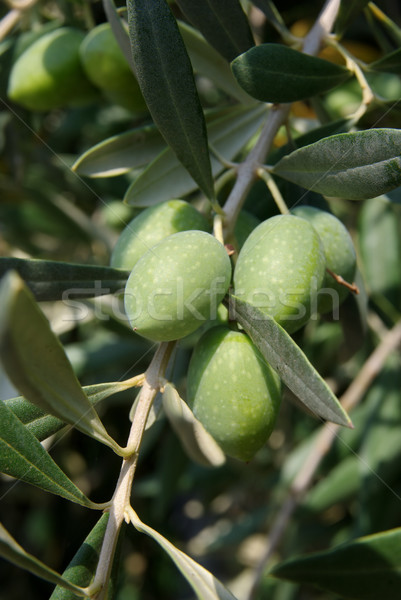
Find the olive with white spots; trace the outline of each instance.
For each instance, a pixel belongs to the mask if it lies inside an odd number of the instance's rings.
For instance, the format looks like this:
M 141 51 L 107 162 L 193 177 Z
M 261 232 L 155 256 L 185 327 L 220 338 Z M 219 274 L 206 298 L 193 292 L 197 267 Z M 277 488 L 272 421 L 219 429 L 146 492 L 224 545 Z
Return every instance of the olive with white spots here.
M 281 400 L 280 378 L 267 363 L 249 338 L 245 333 L 231 330 L 227 327 L 219 326 L 208 331 L 204 334 L 195 347 L 189 366 L 187 383 L 188 401 L 195 415 L 227 455 L 245 461 L 249 461 L 266 442 L 274 427 Z
M 131 270 L 139 259 L 152 247 L 161 240 L 175 233 L 188 230 L 210 231 L 210 226 L 207 220 L 197 209 L 187 202 L 177 199 L 173 199 L 145 209 L 138 215 L 130 221 L 119 237 L 111 255 L 111 266 Z
M 134 266 L 126 285 L 124 297 L 126 314 L 134 330 L 140 335 L 153 341 L 170 341 L 182 338 L 193 332 L 208 320 L 216 318 L 218 308 L 228 289 L 231 277 L 231 262 L 223 245 L 210 234 L 200 231 L 187 231 L 174 234 L 164 239 L 147 251 Z
M 316 230 L 323 244 L 327 269 L 340 276 L 348 283 L 352 283 L 356 269 L 356 254 L 351 236 L 341 221 L 331 213 L 312 207 L 303 206 L 295 208 L 292 212 L 297 216 L 306 219 Z M 337 309 L 347 296 L 349 292 L 348 288 L 337 282 L 327 270 L 318 297 L 317 310 L 323 314 Z
M 255 228 L 248 238 L 239 254 L 234 273 L 234 281 L 235 295 L 240 299 L 258 308 L 263 314 L 273 318 L 291 334 L 307 322 L 315 308 L 317 293 L 321 287 L 325 272 L 325 258 L 323 245 L 318 234 L 309 222 L 302 218 L 290 215 L 278 215 L 268 219 Z

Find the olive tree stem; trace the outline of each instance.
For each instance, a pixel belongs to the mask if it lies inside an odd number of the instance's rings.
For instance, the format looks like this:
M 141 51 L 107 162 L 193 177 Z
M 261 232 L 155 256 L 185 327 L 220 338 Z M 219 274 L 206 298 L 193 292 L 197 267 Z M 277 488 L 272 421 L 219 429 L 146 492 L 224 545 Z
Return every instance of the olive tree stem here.
M 239 165 L 237 179 L 223 207 L 225 215 L 224 224 L 224 230 L 225 236 L 230 236 L 233 232 L 234 226 L 247 195 L 258 176 L 258 170 L 263 163 L 268 152 L 279 129 L 285 123 L 292 104 L 279 104 L 272 107 L 257 142 L 245 160 Z M 307 54 L 313 55 L 318 53 L 323 39 L 328 35 L 332 28 L 340 5 L 340 0 L 327 0 L 320 14 L 312 28 L 304 40 L 302 51 Z
M 147 420 L 153 401 L 160 388 L 160 383 L 164 375 L 176 342 L 165 342 L 160 344 L 144 376 L 144 382 L 138 400 L 126 448 L 127 456 L 123 461 L 120 473 L 109 509 L 109 517 L 94 579 L 89 589 L 92 598 L 103 600 L 107 599 L 107 588 L 119 534 L 123 521 L 127 520 L 126 515 L 127 510 L 130 505 L 130 499 L 133 481 L 137 464 L 139 451 Z
M 265 125 L 255 145 L 247 157 L 245 161 L 240 164 L 238 168 L 237 178 L 231 192 L 228 197 L 223 207 L 225 215 L 224 222 L 224 231 L 226 238 L 232 234 L 237 219 L 247 195 L 258 176 L 257 171 L 263 163 L 270 147 L 280 127 L 287 118 L 291 105 L 289 104 L 273 105 L 267 117 Z
M 337 435 L 340 426 L 332 423 L 326 423 L 322 427 L 311 448 L 305 461 L 290 487 L 288 496 L 275 518 L 273 527 L 269 533 L 269 541 L 264 554 L 256 568 L 253 581 L 248 600 L 253 600 L 267 564 L 276 550 L 287 528 L 289 522 L 294 512 L 312 484 L 315 473 L 321 462 L 331 447 Z M 369 357 L 356 377 L 344 393 L 340 399 L 341 405 L 348 412 L 357 406 L 371 384 L 382 368 L 389 355 L 396 350 L 401 343 L 401 320 L 383 337 L 381 342 Z

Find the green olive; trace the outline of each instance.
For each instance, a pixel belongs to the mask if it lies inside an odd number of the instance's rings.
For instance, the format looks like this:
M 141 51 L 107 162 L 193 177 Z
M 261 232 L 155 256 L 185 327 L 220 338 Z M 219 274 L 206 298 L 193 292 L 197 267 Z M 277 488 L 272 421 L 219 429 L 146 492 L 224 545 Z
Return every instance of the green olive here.
M 146 252 L 134 267 L 127 282 L 124 296 L 126 313 L 134 330 L 140 335 L 154 341 L 169 341 L 182 338 L 193 332 L 208 320 L 216 318 L 219 305 L 227 292 L 231 277 L 231 263 L 224 246 L 208 233 L 200 231 L 184 231 L 172 235 L 164 239 Z
M 280 379 L 264 359 L 247 335 L 242 332 L 233 331 L 222 325 L 207 331 L 196 345 L 189 366 L 187 383 L 188 401 L 196 416 L 221 447 L 227 455 L 247 462 L 267 441 L 274 427 L 281 400 Z
M 210 231 L 209 222 L 190 204 L 182 200 L 174 199 L 145 209 L 128 224 L 121 234 L 113 250 L 111 258 L 111 266 L 131 270 L 137 262 L 150 248 L 163 239 L 175 233 L 188 230 L 195 230 Z
M 147 112 L 147 108 L 138 83 L 114 35 L 109 23 L 102 23 L 90 31 L 82 42 L 80 53 L 84 69 L 90 81 L 111 101 L 137 113 Z
M 250 234 L 239 254 L 234 273 L 234 281 L 235 295 L 240 299 L 258 308 L 264 314 L 273 318 L 291 334 L 305 324 L 313 311 L 317 292 L 321 287 L 325 271 L 325 257 L 322 243 L 314 228 L 302 218 L 290 215 L 278 215 L 265 220 Z
M 77 106 L 91 102 L 98 97 L 98 93 L 89 81 L 85 74 L 80 61 L 79 49 L 85 34 L 78 29 L 63 27 L 45 34 L 28 47 L 15 62 L 11 71 L 8 86 L 8 95 L 10 99 L 28 109 L 34 111 L 44 111 L 67 106 Z
M 302 206 L 295 208 L 292 212 L 297 216 L 306 219 L 316 230 L 323 244 L 327 269 L 333 273 L 340 276 L 348 283 L 352 283 L 356 269 L 356 254 L 350 234 L 341 221 L 331 213 L 312 207 Z M 348 288 L 336 281 L 327 270 L 319 293 L 317 304 L 318 311 L 323 314 L 337 309 L 349 293 Z

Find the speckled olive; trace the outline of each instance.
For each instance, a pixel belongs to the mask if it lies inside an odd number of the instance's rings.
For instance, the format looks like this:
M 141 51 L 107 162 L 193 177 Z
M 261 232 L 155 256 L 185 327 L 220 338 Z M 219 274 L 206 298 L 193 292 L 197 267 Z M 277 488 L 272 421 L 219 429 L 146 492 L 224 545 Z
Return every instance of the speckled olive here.
M 306 219 L 314 228 L 317 232 L 323 244 L 327 269 L 340 276 L 347 282 L 352 283 L 355 275 L 356 267 L 356 256 L 354 246 L 351 237 L 346 228 L 340 220 L 331 213 L 312 207 L 303 206 L 295 208 L 292 212 L 297 216 Z M 335 281 L 333 277 L 326 271 L 321 290 L 318 295 L 317 307 L 319 312 L 324 313 L 336 310 L 349 293 L 347 287 Z
M 195 347 L 190 363 L 187 381 L 188 401 L 196 416 L 221 447 L 227 455 L 247 462 L 266 442 L 274 427 L 281 400 L 280 383 L 279 377 L 265 361 L 248 336 L 242 332 L 233 331 L 221 325 L 206 332 Z
M 191 205 L 183 200 L 174 199 L 169 201 L 147 208 L 129 222 L 118 239 L 111 256 L 111 266 L 131 270 L 139 259 L 155 244 L 172 234 L 188 230 L 210 231 L 210 226 L 206 218 L 202 215 Z
M 184 337 L 193 332 L 208 320 L 216 318 L 218 306 L 227 292 L 231 276 L 231 263 L 224 246 L 208 233 L 199 231 L 187 231 L 174 234 L 164 239 L 146 252 L 134 267 L 127 282 L 124 296 L 126 313 L 134 330 L 142 336 L 154 341 L 170 341 Z
M 321 288 L 325 271 L 325 257 L 322 243 L 314 228 L 304 219 L 290 215 L 277 215 L 261 223 L 249 236 L 239 254 L 234 274 L 235 295 L 240 299 L 258 308 L 264 314 L 272 317 L 291 334 L 306 323 L 314 309 L 317 291 Z

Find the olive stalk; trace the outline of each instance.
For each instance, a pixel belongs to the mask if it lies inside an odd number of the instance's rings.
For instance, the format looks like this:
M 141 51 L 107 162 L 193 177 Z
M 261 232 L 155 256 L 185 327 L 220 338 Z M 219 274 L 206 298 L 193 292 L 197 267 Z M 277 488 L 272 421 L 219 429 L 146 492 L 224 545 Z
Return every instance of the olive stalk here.
M 133 481 L 137 464 L 139 450 L 150 409 L 163 381 L 170 357 L 175 346 L 175 342 L 160 343 L 146 372 L 134 416 L 126 448 L 127 454 L 123 461 L 120 473 L 109 509 L 109 518 L 101 549 L 98 563 L 94 579 L 89 589 L 90 597 L 99 600 L 105 600 L 107 596 L 107 589 L 119 533 L 124 520 L 127 520 L 127 511 L 130 505 L 130 499 Z
M 258 169 L 261 167 L 279 129 L 286 121 L 292 104 L 280 104 L 272 106 L 263 129 L 254 147 L 245 160 L 239 165 L 237 179 L 223 207 L 225 215 L 224 224 L 224 232 L 227 237 L 233 233 L 235 223 L 248 193 L 258 176 Z M 327 0 L 320 14 L 315 23 L 304 40 L 302 51 L 307 54 L 314 55 L 318 53 L 322 42 L 330 32 L 336 18 L 340 4 L 340 0 Z

